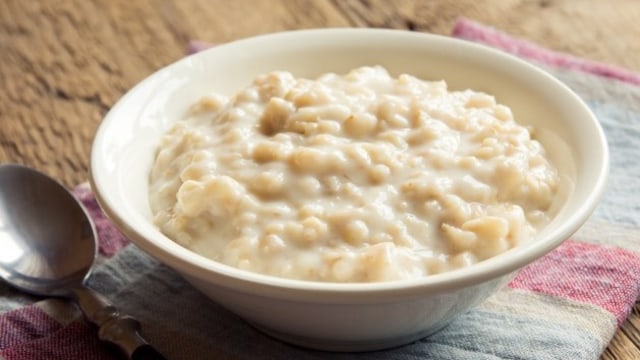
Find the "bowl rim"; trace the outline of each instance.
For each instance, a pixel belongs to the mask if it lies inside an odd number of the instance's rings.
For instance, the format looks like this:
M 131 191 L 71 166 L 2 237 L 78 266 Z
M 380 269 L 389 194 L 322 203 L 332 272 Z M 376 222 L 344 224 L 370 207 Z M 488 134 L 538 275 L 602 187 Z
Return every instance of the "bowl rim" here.
M 96 132 L 91 150 L 89 180 L 97 201 L 107 216 L 121 232 L 142 250 L 184 275 L 200 280 L 215 283 L 219 286 L 265 296 L 312 299 L 324 302 L 360 301 L 364 298 L 370 299 L 371 292 L 375 292 L 377 301 L 386 301 L 400 297 L 413 297 L 431 293 L 449 292 L 461 288 L 489 281 L 498 277 L 508 275 L 552 250 L 573 234 L 589 217 L 597 205 L 604 190 L 609 167 L 608 147 L 604 133 L 595 116 L 581 98 L 562 82 L 538 67 L 514 56 L 484 45 L 446 36 L 402 30 L 361 28 L 333 28 L 286 31 L 259 35 L 230 42 L 183 58 L 154 72 L 133 87 L 123 95 L 104 117 Z M 134 99 L 141 88 L 158 82 L 162 75 L 188 63 L 197 57 L 210 56 L 236 48 L 249 46 L 258 42 L 329 37 L 340 39 L 363 39 L 372 35 L 389 39 L 409 39 L 426 44 L 436 44 L 456 47 L 460 51 L 465 51 L 512 63 L 523 71 L 530 72 L 550 85 L 556 87 L 587 117 L 584 121 L 594 128 L 597 137 L 592 145 L 598 148 L 602 157 L 592 191 L 579 209 L 546 236 L 465 268 L 413 279 L 368 283 L 336 283 L 289 279 L 246 271 L 214 261 L 189 250 L 170 252 L 160 242 L 173 241 L 159 232 L 157 237 L 150 239 L 128 220 L 126 211 L 119 207 L 116 196 L 107 192 L 109 177 L 98 150 L 103 146 L 105 135 L 117 120 L 117 113 L 124 105 Z

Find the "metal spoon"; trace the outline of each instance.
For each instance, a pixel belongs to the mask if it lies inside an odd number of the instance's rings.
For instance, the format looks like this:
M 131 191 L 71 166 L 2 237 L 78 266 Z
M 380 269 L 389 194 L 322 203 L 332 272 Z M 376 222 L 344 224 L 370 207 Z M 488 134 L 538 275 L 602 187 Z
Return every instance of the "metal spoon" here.
M 140 336 L 140 323 L 132 317 L 122 314 L 104 297 L 83 285 L 90 274 L 96 255 L 96 238 L 93 224 L 80 203 L 59 183 L 38 171 L 19 165 L 0 165 L 0 277 L 15 288 L 36 295 L 68 298 L 75 301 L 88 321 L 97 326 L 99 338 L 118 346 L 131 360 L 152 359 L 164 359 L 164 357 Z

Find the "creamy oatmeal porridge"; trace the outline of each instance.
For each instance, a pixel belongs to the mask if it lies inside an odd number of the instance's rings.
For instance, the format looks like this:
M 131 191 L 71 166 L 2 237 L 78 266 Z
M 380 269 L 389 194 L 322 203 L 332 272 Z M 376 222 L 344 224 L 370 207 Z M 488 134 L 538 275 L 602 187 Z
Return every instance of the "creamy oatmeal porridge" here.
M 444 81 L 424 81 L 406 74 L 393 79 L 383 67 L 361 67 L 345 75 L 325 74 L 314 80 L 300 79 L 287 72 L 274 72 L 258 76 L 252 84 L 229 97 L 217 94 L 202 98 L 185 118 L 177 123 L 164 135 L 150 177 L 150 200 L 155 222 L 169 238 L 206 257 L 246 270 L 283 277 L 319 281 L 348 282 L 372 282 L 421 277 L 470 265 L 501 253 L 532 238 L 538 228 L 548 221 L 547 211 L 558 186 L 558 173 L 545 157 L 542 145 L 532 138 L 531 130 L 515 122 L 510 108 L 496 103 L 493 96 L 469 90 L 449 92 Z

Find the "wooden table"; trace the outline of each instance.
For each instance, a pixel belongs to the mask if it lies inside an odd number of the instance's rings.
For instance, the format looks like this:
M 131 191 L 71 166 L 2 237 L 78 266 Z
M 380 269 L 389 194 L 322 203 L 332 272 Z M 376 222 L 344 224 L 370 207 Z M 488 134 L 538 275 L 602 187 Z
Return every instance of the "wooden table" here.
M 640 71 L 640 2 L 636 0 L 605 1 L 601 0 L 502 0 L 486 1 L 464 0 L 439 1 L 325 0 L 234 0 L 189 0 L 185 1 L 153 0 L 78 0 L 44 1 L 2 0 L 0 4 L 0 162 L 13 162 L 27 164 L 50 174 L 70 187 L 87 179 L 90 147 L 94 133 L 103 116 L 126 90 L 153 71 L 178 59 L 184 54 L 187 40 L 198 39 L 219 43 L 261 33 L 302 28 L 360 26 L 400 28 L 448 35 L 456 18 L 464 16 L 554 49 Z M 619 330 L 602 359 L 640 359 L 640 305 L 636 305 L 633 315 Z

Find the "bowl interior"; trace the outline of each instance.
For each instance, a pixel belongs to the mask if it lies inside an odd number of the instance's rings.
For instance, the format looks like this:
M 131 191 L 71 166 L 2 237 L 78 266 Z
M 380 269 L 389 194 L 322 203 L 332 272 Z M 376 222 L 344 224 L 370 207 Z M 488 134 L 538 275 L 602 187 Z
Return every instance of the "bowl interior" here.
M 162 235 L 152 223 L 148 200 L 148 175 L 161 136 L 172 123 L 183 116 L 187 108 L 201 96 L 213 92 L 231 93 L 247 84 L 258 74 L 274 70 L 288 70 L 298 76 L 313 77 L 326 72 L 342 73 L 362 65 L 383 65 L 394 75 L 408 73 L 427 80 L 446 80 L 450 89 L 474 89 L 495 95 L 498 102 L 509 106 L 520 123 L 534 126 L 538 137 L 563 176 L 564 186 L 555 206 L 556 218 L 540 233 L 538 240 L 523 249 L 516 249 L 507 256 L 500 256 L 454 273 L 423 280 L 424 284 L 440 282 L 442 287 L 453 280 L 478 281 L 512 271 L 553 248 L 577 229 L 591 213 L 602 191 L 607 170 L 607 147 L 602 131 L 586 106 L 565 86 L 547 74 L 522 61 L 483 46 L 449 38 L 401 31 L 365 29 L 333 29 L 300 31 L 256 37 L 220 46 L 185 58 L 155 73 L 136 86 L 113 107 L 99 128 L 92 151 L 91 177 L 96 194 L 102 206 L 118 226 L 140 247 L 159 259 L 196 277 L 211 276 L 211 270 L 224 273 L 220 281 L 231 281 L 228 277 L 240 277 L 248 281 L 268 281 L 273 285 L 286 285 L 286 281 L 247 273 L 216 264 L 188 251 Z

